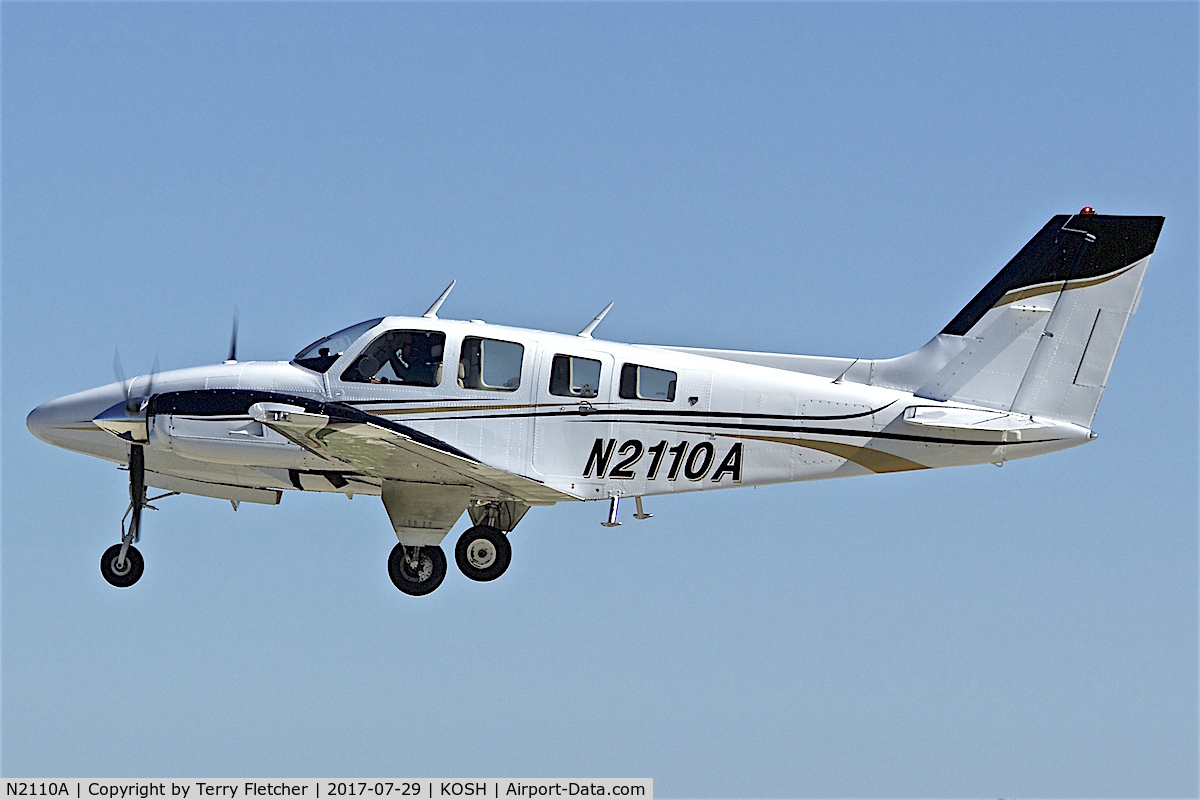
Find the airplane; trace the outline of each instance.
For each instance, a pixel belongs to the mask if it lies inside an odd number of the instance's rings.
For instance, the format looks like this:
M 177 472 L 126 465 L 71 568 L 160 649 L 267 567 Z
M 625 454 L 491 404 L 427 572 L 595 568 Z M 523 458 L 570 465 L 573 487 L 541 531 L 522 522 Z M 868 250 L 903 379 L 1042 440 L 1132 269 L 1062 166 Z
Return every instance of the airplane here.
M 947 325 L 922 348 L 892 359 L 865 359 L 615 343 L 592 338 L 611 302 L 577 336 L 437 317 L 454 281 L 421 317 L 380 316 L 333 333 L 304 348 L 288 362 L 238 362 L 236 323 L 229 356 L 223 363 L 138 376 L 46 402 L 27 415 L 28 430 L 47 443 L 117 463 L 128 471 L 130 502 L 121 523 L 121 540 L 103 552 L 100 573 L 113 587 L 132 587 L 144 573 L 140 541 L 142 511 L 163 497 L 184 493 L 239 502 L 278 504 L 286 490 L 380 496 L 398 539 L 387 562 L 390 579 L 406 595 L 425 596 L 441 585 L 448 567 L 441 543 L 466 510 L 472 523 L 454 547 L 456 565 L 472 581 L 500 578 L 512 560 L 508 535 L 532 507 L 571 501 L 608 501 L 605 526 L 619 525 L 619 502 L 630 497 L 644 520 L 642 497 L 1006 461 L 1064 450 L 1094 440 L 1091 425 L 1129 318 L 1137 310 L 1145 272 L 1165 219 L 1160 216 L 1103 216 L 1086 206 L 1079 214 L 1054 216 Z

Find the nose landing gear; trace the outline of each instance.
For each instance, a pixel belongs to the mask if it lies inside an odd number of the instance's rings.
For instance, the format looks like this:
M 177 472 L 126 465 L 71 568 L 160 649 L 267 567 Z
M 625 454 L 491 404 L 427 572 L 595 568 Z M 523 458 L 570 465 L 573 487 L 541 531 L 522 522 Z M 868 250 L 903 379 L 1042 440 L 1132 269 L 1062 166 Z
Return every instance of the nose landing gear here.
M 125 514 L 130 517 L 129 529 L 125 529 L 125 516 L 121 520 L 122 533 L 121 542 L 105 550 L 100 563 L 101 574 L 110 585 L 120 588 L 132 586 L 140 579 L 144 570 L 144 558 L 132 544 L 140 540 L 140 522 L 143 508 L 155 509 L 149 502 L 177 494 L 179 492 L 168 492 L 147 500 L 145 477 L 144 449 L 142 445 L 135 444 L 130 447 L 129 471 L 130 477 L 130 504 Z

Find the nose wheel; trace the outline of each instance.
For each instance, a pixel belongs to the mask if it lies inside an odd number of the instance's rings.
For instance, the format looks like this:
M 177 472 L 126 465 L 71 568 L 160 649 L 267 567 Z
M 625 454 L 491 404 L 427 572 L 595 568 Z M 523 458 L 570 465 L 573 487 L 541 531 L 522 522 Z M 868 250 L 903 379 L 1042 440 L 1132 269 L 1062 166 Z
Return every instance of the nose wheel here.
M 445 555 L 440 546 L 406 546 L 398 543 L 391 552 L 388 563 L 389 574 L 393 583 L 400 591 L 413 596 L 420 596 L 432 593 L 442 582 L 448 569 Z
M 105 580 L 114 587 L 123 588 L 131 586 L 139 580 L 144 570 L 144 560 L 139 551 L 133 546 L 120 543 L 111 546 L 104 553 L 100 561 L 100 570 Z
M 510 542 L 505 534 L 496 528 L 486 525 L 475 525 L 464 532 L 457 542 L 455 549 L 456 562 L 461 572 L 467 577 L 473 580 L 483 582 L 494 580 L 502 575 L 510 564 L 512 551 Z

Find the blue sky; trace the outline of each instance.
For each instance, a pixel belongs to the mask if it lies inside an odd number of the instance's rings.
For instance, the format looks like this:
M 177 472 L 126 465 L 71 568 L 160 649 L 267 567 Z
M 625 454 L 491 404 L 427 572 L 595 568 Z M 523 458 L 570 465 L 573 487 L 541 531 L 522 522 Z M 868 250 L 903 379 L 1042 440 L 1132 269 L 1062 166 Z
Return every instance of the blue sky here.
M 1197 788 L 1197 7 L 1193 4 L 3 4 L 2 26 L 2 727 L 0 767 L 6 776 L 649 776 L 663 797 L 935 796 L 1196 796 Z M 532 511 L 513 535 L 513 566 L 499 582 L 477 586 L 452 570 L 436 594 L 417 600 L 395 592 L 384 568 L 394 537 L 378 500 L 288 494 L 276 509 L 172 497 L 145 524 L 146 577 L 130 591 L 108 588 L 96 568 L 127 501 L 123 472 L 30 437 L 23 418 L 39 402 L 111 380 L 114 347 L 130 372 L 220 361 L 237 308 L 243 359 L 285 359 L 324 333 L 379 314 L 420 314 L 453 277 L 460 282 L 441 314 L 575 333 L 610 299 L 617 302 L 596 335 L 629 341 L 881 358 L 920 347 L 1051 217 L 1089 204 L 1103 213 L 1165 214 L 1167 223 L 1096 420 L 1097 442 L 1066 453 L 1005 465 L 651 500 L 654 520 L 604 530 L 599 503 Z

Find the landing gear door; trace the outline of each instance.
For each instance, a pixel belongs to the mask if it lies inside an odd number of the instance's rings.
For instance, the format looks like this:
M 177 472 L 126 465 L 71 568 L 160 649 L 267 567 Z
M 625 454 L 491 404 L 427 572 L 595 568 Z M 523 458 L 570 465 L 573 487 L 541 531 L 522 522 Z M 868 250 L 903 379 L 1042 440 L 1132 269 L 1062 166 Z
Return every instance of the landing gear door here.
M 537 411 L 534 435 L 533 466 L 534 472 L 552 485 L 576 494 L 600 497 L 602 483 L 594 473 L 590 478 L 585 475 L 589 455 L 597 441 L 607 443 L 613 434 L 610 412 L 614 398 L 614 363 L 611 354 L 591 349 L 581 342 L 581 346 L 541 351 L 535 400 Z

